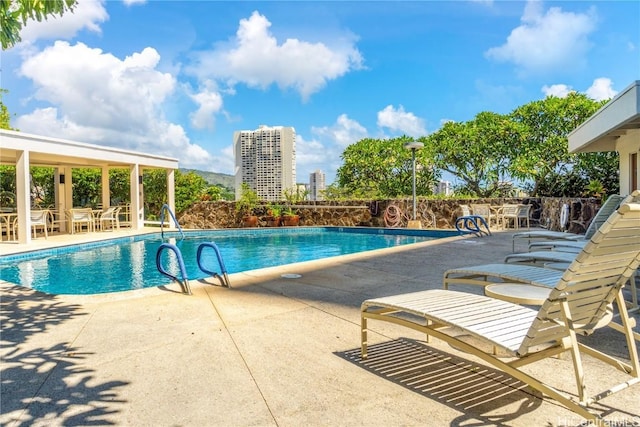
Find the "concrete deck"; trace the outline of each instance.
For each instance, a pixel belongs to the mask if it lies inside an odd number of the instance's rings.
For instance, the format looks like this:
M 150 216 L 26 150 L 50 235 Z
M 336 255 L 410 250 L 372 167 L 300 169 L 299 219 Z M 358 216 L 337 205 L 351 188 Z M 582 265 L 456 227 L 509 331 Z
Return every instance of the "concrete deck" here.
M 0 425 L 7 426 L 102 425 L 133 426 L 442 426 L 446 425 L 557 426 L 579 425 L 583 420 L 556 403 L 524 388 L 520 383 L 434 339 L 425 344 L 424 337 L 405 328 L 371 320 L 370 357 L 366 362 L 359 358 L 360 332 L 359 304 L 368 298 L 442 286 L 442 273 L 449 268 L 493 262 L 511 252 L 511 233 L 501 232 L 485 238 L 457 238 L 231 275 L 232 290 L 212 285 L 214 281 L 192 281 L 193 296 L 181 295 L 177 285 L 107 295 L 87 296 L 50 296 L 5 283 L 0 284 L 2 333 Z M 602 400 L 593 407 L 618 426 L 640 424 L 640 389 L 639 385 Z M 542 379 L 574 394 L 575 389 L 570 359 L 549 359 L 527 367 Z M 584 362 L 588 387 L 602 389 L 626 376 L 586 355 Z M 587 339 L 591 345 L 624 358 L 626 347 L 622 335 L 606 327 Z M 299 279 L 282 279 L 282 273 L 302 273 Z M 470 292 L 481 292 L 480 287 L 457 287 Z M 57 244 L 50 238 L 39 246 Z

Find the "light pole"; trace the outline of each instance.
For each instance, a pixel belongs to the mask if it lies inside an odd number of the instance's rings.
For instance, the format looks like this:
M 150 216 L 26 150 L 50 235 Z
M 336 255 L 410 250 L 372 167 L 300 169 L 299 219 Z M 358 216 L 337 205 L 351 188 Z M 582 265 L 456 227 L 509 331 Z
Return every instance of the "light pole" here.
M 409 228 L 421 228 L 421 223 L 416 220 L 416 160 L 415 156 L 416 150 L 423 148 L 424 144 L 420 142 L 415 141 L 411 141 L 404 144 L 404 148 L 412 150 L 412 192 L 413 212 L 412 221 L 409 221 Z

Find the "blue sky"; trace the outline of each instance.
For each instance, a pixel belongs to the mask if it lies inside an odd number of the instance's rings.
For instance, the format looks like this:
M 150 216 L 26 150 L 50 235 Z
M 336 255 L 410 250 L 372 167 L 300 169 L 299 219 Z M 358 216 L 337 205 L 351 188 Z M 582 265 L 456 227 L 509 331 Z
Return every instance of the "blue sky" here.
M 503 113 L 551 94 L 561 96 L 574 89 L 596 99 L 609 99 L 640 77 L 640 1 L 571 1 L 567 2 L 517 1 L 326 1 L 269 2 L 179 1 L 80 1 L 74 13 L 40 23 L 30 21 L 22 32 L 23 42 L 2 54 L 0 87 L 10 90 L 2 99 L 13 115 L 12 126 L 31 133 L 176 157 L 182 167 L 234 174 L 232 139 L 235 130 L 252 130 L 263 124 L 295 127 L 297 135 L 297 182 L 308 182 L 309 173 L 320 168 L 332 183 L 344 148 L 365 137 L 390 138 L 405 135 L 417 137 L 435 132 L 446 120 L 467 121 L 483 110 Z

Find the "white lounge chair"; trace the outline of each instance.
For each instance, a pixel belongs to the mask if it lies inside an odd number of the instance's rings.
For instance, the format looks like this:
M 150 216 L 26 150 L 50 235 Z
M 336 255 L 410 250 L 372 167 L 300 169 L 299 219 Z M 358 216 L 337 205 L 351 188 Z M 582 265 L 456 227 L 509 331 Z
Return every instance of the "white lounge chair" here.
M 546 230 L 534 230 L 523 232 L 518 232 L 513 235 L 512 247 L 512 251 L 515 251 L 515 243 L 517 239 L 527 239 L 530 245 L 532 239 L 550 239 L 582 241 L 588 240 L 606 220 L 617 208 L 625 197 L 618 195 L 610 195 L 602 205 L 590 223 L 584 235 L 580 234 Z
M 363 358 L 367 357 L 369 319 L 386 321 L 416 330 L 445 341 L 454 347 L 477 357 L 561 403 L 570 410 L 591 421 L 599 422 L 601 416 L 589 410 L 589 406 L 601 399 L 640 382 L 640 364 L 632 329 L 633 323 L 627 313 L 621 290 L 640 263 L 640 202 L 623 204 L 596 233 L 551 290 L 539 310 L 480 295 L 447 290 L 430 290 L 366 300 L 361 305 L 361 353 Z M 622 324 L 619 329 L 625 336 L 629 354 L 629 363 L 623 362 L 577 341 L 577 334 L 588 334 L 608 323 L 605 318 L 611 314 L 610 304 L 617 303 Z M 576 384 L 576 396 L 570 396 L 519 368 L 528 364 L 566 352 L 571 354 Z M 629 375 L 627 381 L 591 396 L 587 394 L 582 353 L 592 356 Z M 486 353 L 476 343 L 470 344 L 460 337 L 462 332 L 502 352 Z M 512 360 L 501 360 L 499 353 L 506 353 Z M 551 379 L 555 373 L 547 372 Z
M 519 263 L 556 269 L 557 270 L 566 270 L 569 264 L 573 262 L 579 252 L 565 252 L 553 250 L 554 251 L 538 251 L 522 253 L 513 253 L 505 257 L 505 263 Z M 638 299 L 637 284 L 635 274 L 630 277 L 631 303 L 628 305 L 635 310 L 639 310 Z

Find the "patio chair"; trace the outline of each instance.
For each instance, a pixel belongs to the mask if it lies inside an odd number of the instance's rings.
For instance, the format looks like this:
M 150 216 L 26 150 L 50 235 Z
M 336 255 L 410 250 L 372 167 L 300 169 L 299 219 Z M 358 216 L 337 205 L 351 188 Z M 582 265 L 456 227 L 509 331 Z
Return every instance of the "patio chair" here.
M 589 406 L 601 399 L 640 382 L 640 364 L 630 319 L 622 295 L 622 288 L 640 263 L 640 205 L 640 200 L 622 205 L 598 231 L 570 266 L 559 278 L 538 310 L 485 296 L 455 291 L 437 289 L 366 300 L 361 304 L 361 353 L 363 358 L 367 357 L 368 319 L 385 321 L 410 328 L 445 341 L 453 347 L 475 356 L 561 403 L 568 409 L 589 420 L 597 422 L 601 416 L 589 410 Z M 624 334 L 629 354 L 629 362 L 624 362 L 577 341 L 577 334 L 588 335 L 607 324 L 606 318 L 611 314 L 610 304 L 617 303 L 622 324 L 618 330 Z M 576 384 L 576 396 L 570 396 L 519 368 L 528 364 L 565 353 L 570 353 Z M 591 396 L 587 395 L 582 353 L 589 355 L 631 376 L 624 382 Z M 490 345 L 494 352 L 484 352 L 477 341 Z M 474 343 L 465 342 L 464 335 L 476 338 Z M 502 360 L 499 353 L 504 353 L 514 359 Z
M 119 222 L 119 218 L 120 206 L 113 206 L 108 208 L 104 211 L 100 213 L 97 219 L 97 224 L 100 230 L 104 231 L 106 224 L 110 226 L 111 230 L 115 230 L 120 228 Z
M 30 223 L 34 238 L 38 237 L 37 236 L 37 230 L 41 227 L 47 240 L 48 236 L 49 218 L 50 214 L 48 210 L 39 210 L 30 210 Z M 17 214 L 13 220 L 12 228 L 13 232 L 13 237 L 16 241 L 18 237 L 18 219 Z
M 49 225 L 48 223 L 49 215 L 49 210 L 30 210 L 30 220 L 31 226 L 33 233 L 34 238 L 37 237 L 37 229 L 41 227 L 47 240 L 48 234 L 47 229 Z
M 490 227 L 500 228 L 500 223 L 499 217 L 494 211 L 493 213 L 490 204 L 471 204 L 471 214 L 482 217 Z
M 606 220 L 618 207 L 625 197 L 618 195 L 612 195 L 607 198 L 591 221 L 586 230 L 584 235 L 580 234 L 556 231 L 548 230 L 537 230 L 515 233 L 512 238 L 512 251 L 515 251 L 515 245 L 516 239 L 527 239 L 530 245 L 532 239 L 550 239 L 582 241 L 589 239 Z
M 502 228 L 507 229 L 512 222 L 515 229 L 519 229 L 522 223 L 526 224 L 526 228 L 529 229 L 530 225 L 529 213 L 532 205 L 526 204 L 506 204 L 502 206 L 501 216 Z
M 80 232 L 85 225 L 88 232 L 93 230 L 94 223 L 94 219 L 92 211 L 90 208 L 76 208 L 68 210 L 68 217 L 70 233 L 74 234 L 77 228 Z

